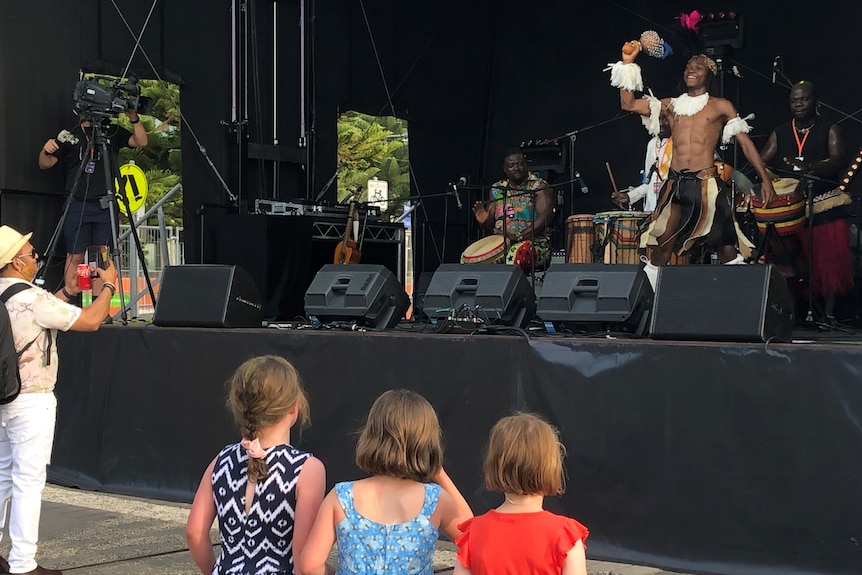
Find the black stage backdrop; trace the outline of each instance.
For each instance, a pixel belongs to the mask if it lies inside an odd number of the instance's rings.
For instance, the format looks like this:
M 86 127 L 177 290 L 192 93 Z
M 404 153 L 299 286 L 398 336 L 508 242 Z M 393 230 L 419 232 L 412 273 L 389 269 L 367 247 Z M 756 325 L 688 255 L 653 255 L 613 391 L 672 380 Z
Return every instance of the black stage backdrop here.
M 501 416 L 521 408 L 541 412 L 559 427 L 567 450 L 568 489 L 564 497 L 547 499 L 549 509 L 578 518 L 590 528 L 589 557 L 656 565 L 685 572 L 726 574 L 831 573 L 850 575 L 862 572 L 862 499 L 860 411 L 862 390 L 858 384 L 861 351 L 855 346 L 722 344 L 411 334 L 400 331 L 373 333 L 258 330 L 206 330 L 109 326 L 93 334 L 61 333 L 58 433 L 50 476 L 53 481 L 87 488 L 189 502 L 205 467 L 222 445 L 236 441 L 236 431 L 226 411 L 224 382 L 239 363 L 257 354 L 276 353 L 296 363 L 310 396 L 312 426 L 303 432 L 297 444 L 315 453 L 326 464 L 328 484 L 362 476 L 352 463 L 356 431 L 375 396 L 388 388 L 407 387 L 424 394 L 438 410 L 445 436 L 447 468 L 478 514 L 498 504 L 501 496 L 484 491 L 481 481 L 481 453 L 490 427 Z
M 445 193 L 448 183 L 466 175 L 472 183 L 487 184 L 498 177 L 502 150 L 526 140 L 555 138 L 577 130 L 573 162 L 591 190 L 585 196 L 574 186 L 560 186 L 566 203 L 559 208 L 559 223 L 570 213 L 591 213 L 611 209 L 605 162 L 610 162 L 619 186 L 635 183 L 647 137 L 636 117 L 625 117 L 592 129 L 587 127 L 619 117 L 617 97 L 602 69 L 618 57 L 621 42 L 655 28 L 681 53 L 674 17 L 696 7 L 687 2 L 599 1 L 585 4 L 538 0 L 527 5 L 510 0 L 445 0 L 441 2 L 317 0 L 306 5 L 309 38 L 307 108 L 300 111 L 299 0 L 275 3 L 249 2 L 255 32 L 249 43 L 250 110 L 247 143 L 271 143 L 275 134 L 283 147 L 308 155 L 307 163 L 281 163 L 274 186 L 271 163 L 247 159 L 227 123 L 231 120 L 231 0 L 218 0 L 204 10 L 190 0 L 158 3 L 150 16 L 150 3 L 127 0 L 37 0 L 8 7 L 0 17 L 0 51 L 4 81 L 0 90 L 0 133 L 4 155 L 0 163 L 0 189 L 56 192 L 58 180 L 36 170 L 34 156 L 46 138 L 70 123 L 70 96 L 76 68 L 98 60 L 113 70 L 124 68 L 135 45 L 123 19 L 136 34 L 146 26 L 141 44 L 160 75 L 182 80 L 184 193 L 187 260 L 201 261 L 201 218 L 225 211 L 229 196 L 219 181 L 223 177 L 245 211 L 255 197 L 314 197 L 334 171 L 337 112 L 353 108 L 371 114 L 396 114 L 409 120 L 413 194 Z M 742 78 L 726 72 L 717 91 L 732 99 L 743 114 L 756 113 L 754 137 L 759 144 L 774 126 L 787 117 L 787 88 L 771 83 L 772 61 L 779 54 L 788 80 L 807 78 L 818 84 L 823 100 L 839 112 L 855 113 L 862 98 L 862 84 L 851 80 L 861 6 L 836 0 L 824 0 L 813 12 L 807 3 L 769 0 L 736 7 L 744 16 L 744 45 L 726 58 L 727 70 L 735 66 Z M 428 198 L 416 212 L 416 272 L 434 270 L 442 261 L 453 262 L 476 233 L 467 207 L 459 211 L 451 198 Z M 663 61 L 641 57 L 646 82 L 660 96 L 675 94 L 684 59 L 679 53 Z M 842 121 L 850 147 L 857 150 L 862 140 L 859 116 Z M 144 78 L 156 75 L 139 50 L 130 68 Z M 273 18 L 278 18 L 278 66 L 273 79 Z M 703 12 L 728 10 L 725 2 L 705 1 L 695 6 Z M 299 150 L 301 118 L 307 122 L 308 150 Z M 465 193 L 464 206 L 483 191 Z M 272 126 L 273 108 L 278 107 L 278 121 Z

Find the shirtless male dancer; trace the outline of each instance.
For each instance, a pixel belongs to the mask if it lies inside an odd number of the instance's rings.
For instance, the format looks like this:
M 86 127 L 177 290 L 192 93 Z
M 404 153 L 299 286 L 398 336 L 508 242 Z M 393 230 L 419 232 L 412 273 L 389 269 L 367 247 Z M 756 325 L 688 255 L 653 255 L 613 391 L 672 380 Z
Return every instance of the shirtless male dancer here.
M 659 117 L 664 116 L 670 125 L 674 148 L 668 178 L 659 194 L 659 200 L 641 244 L 652 246 L 650 258 L 645 264 L 645 271 L 654 288 L 659 265 L 666 264 L 673 250 L 683 254 L 702 241 L 716 248 L 721 262 L 727 264 L 743 263 L 744 258 L 737 250 L 737 244 L 753 247 L 741 232 L 733 219 L 733 203 L 724 186 L 720 184 L 713 156 L 720 139 L 726 144 L 734 137 L 762 181 L 761 195 L 767 204 L 772 199 L 774 192 L 771 179 L 755 146 L 747 133 L 752 128 L 739 116 L 731 101 L 707 94 L 709 83 L 717 73 L 717 64 L 706 55 L 692 56 L 686 65 L 683 76 L 686 92 L 678 97 L 658 99 L 649 95 L 637 100 L 634 91 L 644 91 L 640 68 L 634 61 L 641 50 L 641 42 L 631 41 L 623 45 L 622 61 L 610 65 L 612 86 L 620 88 L 621 108 L 645 116 L 644 122 L 651 133 L 658 133 Z

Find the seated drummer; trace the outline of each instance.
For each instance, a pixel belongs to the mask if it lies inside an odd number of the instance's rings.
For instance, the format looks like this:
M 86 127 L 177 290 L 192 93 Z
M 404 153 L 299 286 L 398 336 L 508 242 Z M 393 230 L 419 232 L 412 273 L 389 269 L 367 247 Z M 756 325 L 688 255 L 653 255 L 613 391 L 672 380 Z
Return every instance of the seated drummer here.
M 488 202 L 476 201 L 472 207 L 476 220 L 485 231 L 505 236 L 507 245 L 505 263 L 517 265 L 526 271 L 535 265 L 535 269 L 545 269 L 550 261 L 549 226 L 553 217 L 553 192 L 548 182 L 528 171 L 526 160 L 519 148 L 512 148 L 505 153 L 502 169 L 507 178 L 492 184 Z M 535 262 L 529 261 L 529 247 L 534 248 Z
M 643 182 L 638 186 L 612 193 L 611 198 L 613 202 L 623 208 L 628 209 L 636 202 L 643 199 L 643 212 L 652 212 L 655 208 L 657 202 L 659 190 L 667 177 L 672 155 L 672 143 L 670 126 L 665 116 L 660 116 L 659 129 L 647 143 L 644 165 Z
M 810 285 L 813 292 L 823 298 L 826 318 L 828 323 L 835 323 L 836 295 L 852 291 L 854 285 L 851 253 L 849 243 L 849 197 L 842 203 L 843 195 L 817 202 L 818 196 L 827 195 L 836 185 L 830 180 L 837 180 L 847 161 L 847 154 L 840 126 L 819 115 L 818 108 L 819 103 L 814 83 L 801 81 L 792 86 L 789 100 L 792 119 L 776 127 L 769 137 L 761 153 L 764 162 L 775 168 L 777 175 L 801 178 L 800 186 L 805 190 L 809 181 L 815 201 L 812 234 L 811 274 Z M 802 245 L 807 250 L 807 232 L 803 232 Z M 811 180 L 804 177 L 808 174 L 827 180 Z

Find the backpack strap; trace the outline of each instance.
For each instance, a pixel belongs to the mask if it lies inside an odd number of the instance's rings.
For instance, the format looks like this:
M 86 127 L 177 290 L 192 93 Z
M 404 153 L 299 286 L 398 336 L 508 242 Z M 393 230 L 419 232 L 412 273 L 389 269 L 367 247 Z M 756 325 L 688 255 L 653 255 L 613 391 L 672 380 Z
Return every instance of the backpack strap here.
M 6 288 L 0 295 L 0 299 L 5 305 L 9 300 L 10 298 L 19 293 L 33 287 L 31 284 L 24 282 L 17 282 Z M 25 345 L 21 350 L 17 352 L 19 359 L 23 353 L 33 345 L 38 338 L 38 336 Z M 50 348 L 51 342 L 49 338 L 48 342 L 49 350 Z M 47 335 L 50 339 L 50 330 Z
M 11 285 L 4 290 L 0 295 L 0 299 L 5 305 L 11 297 L 27 289 L 34 287 L 30 284 L 25 282 L 18 282 Z

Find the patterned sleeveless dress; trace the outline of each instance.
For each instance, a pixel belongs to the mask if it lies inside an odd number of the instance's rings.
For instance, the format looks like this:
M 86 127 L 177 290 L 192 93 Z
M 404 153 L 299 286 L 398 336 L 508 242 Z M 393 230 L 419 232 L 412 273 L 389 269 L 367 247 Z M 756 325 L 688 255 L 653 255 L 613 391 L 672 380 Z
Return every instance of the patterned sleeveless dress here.
M 433 557 L 439 530 L 430 522 L 430 518 L 436 508 L 441 490 L 440 486 L 433 483 L 425 484 L 425 495 L 422 509 L 417 516 L 406 522 L 398 524 L 383 524 L 372 521 L 360 515 L 354 507 L 353 482 L 337 483 L 335 487 L 338 500 L 347 516 L 337 526 L 336 531 L 338 546 L 339 564 L 335 575 L 433 575 Z
M 212 486 L 219 524 L 221 551 L 212 573 L 216 575 L 293 575 L 293 561 L 292 540 L 296 501 L 296 483 L 303 464 L 312 455 L 287 445 L 274 446 L 267 449 L 266 461 L 270 471 L 269 475 L 255 485 L 254 498 L 249 513 L 245 513 L 248 457 L 245 449 L 237 443 L 225 447 L 217 456 L 212 475 Z

